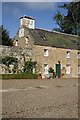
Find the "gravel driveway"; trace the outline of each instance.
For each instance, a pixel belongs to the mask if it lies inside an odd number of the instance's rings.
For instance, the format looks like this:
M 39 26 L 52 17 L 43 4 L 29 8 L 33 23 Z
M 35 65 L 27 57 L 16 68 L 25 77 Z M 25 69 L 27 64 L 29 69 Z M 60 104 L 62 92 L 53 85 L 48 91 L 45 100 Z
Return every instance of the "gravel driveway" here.
M 1 91 L 0 92 L 2 92 L 2 114 L 3 118 L 19 118 L 17 117 L 26 118 L 78 118 L 78 81 L 77 79 L 55 79 L 51 80 L 3 80 L 2 82 L 2 86 L 3 90 Z

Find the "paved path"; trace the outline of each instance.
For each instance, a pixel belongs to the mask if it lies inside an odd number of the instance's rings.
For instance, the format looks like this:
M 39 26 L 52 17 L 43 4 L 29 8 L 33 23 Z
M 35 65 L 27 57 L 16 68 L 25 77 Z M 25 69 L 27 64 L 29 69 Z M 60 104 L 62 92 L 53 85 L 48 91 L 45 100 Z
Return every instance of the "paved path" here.
M 78 89 L 79 83 L 77 79 L 67 79 L 63 80 L 59 79 L 55 79 L 53 80 L 3 80 L 2 83 L 2 88 L 3 88 L 0 92 L 2 92 L 2 100 L 3 104 L 2 105 L 3 111 L 2 113 L 3 117 L 7 117 L 8 118 L 10 117 L 15 118 L 19 117 L 24 118 L 77 118 L 78 116 Z

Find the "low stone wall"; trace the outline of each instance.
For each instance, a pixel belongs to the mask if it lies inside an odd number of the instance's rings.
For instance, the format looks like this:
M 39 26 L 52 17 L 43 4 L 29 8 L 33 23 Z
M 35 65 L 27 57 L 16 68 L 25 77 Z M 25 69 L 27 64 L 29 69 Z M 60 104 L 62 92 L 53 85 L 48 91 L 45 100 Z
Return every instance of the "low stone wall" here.
M 2 57 L 2 58 L 6 56 L 14 57 L 18 59 L 18 69 L 21 70 L 24 63 L 24 56 L 26 61 L 30 60 L 31 57 L 32 59 L 33 54 L 32 53 L 32 49 L 30 48 L 31 49 L 27 48 L 23 48 L 15 47 L 5 46 L 1 46 L 0 44 L 0 57 Z M 1 74 L 5 74 L 6 73 L 5 69 L 7 67 L 4 65 L 2 65 L 2 73 L 0 73 Z M 0 72 L 1 72 L 1 71 L 0 70 Z

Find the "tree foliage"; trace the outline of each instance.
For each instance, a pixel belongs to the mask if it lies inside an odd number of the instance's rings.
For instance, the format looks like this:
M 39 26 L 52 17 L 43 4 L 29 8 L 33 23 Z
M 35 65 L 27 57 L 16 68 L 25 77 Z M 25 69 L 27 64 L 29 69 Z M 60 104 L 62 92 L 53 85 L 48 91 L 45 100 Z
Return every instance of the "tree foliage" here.
M 13 70 L 12 68 L 13 73 L 16 73 L 16 69 L 18 68 L 18 59 L 14 57 L 7 56 L 3 58 L 2 59 L 2 63 L 7 66 L 7 69 L 6 70 L 10 73 L 11 73 L 10 66 L 10 65 L 14 65 Z
M 13 46 L 13 41 L 10 37 L 9 35 L 9 31 L 8 30 L 3 28 L 3 24 L 1 27 L 0 25 L 0 44 L 8 46 Z M 1 43 L 1 41 L 2 41 L 2 42 Z
M 17 58 L 12 57 L 8 56 L 7 56 L 3 58 L 2 59 L 2 63 L 9 67 L 9 65 L 14 64 L 12 63 L 17 63 L 18 62 Z
M 30 61 L 25 62 L 24 60 L 23 72 L 26 73 L 33 73 L 33 68 L 37 68 L 36 67 L 37 62 L 33 61 L 30 59 Z
M 65 33 L 70 34 L 79 35 L 80 37 L 80 1 L 78 2 L 72 2 L 68 4 L 65 4 L 61 6 L 57 6 L 60 8 L 67 9 L 67 15 L 61 14 L 59 10 L 58 12 L 54 17 L 53 19 L 57 22 L 55 23 L 59 25 L 59 28 L 55 28 L 52 30 L 56 30 L 56 31 Z

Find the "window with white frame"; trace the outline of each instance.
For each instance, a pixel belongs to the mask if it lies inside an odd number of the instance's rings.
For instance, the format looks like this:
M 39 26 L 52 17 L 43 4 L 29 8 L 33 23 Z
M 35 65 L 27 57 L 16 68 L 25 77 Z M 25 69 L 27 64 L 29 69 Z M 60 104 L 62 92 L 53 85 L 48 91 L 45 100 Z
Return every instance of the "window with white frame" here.
M 80 74 L 80 65 L 78 65 L 78 74 Z
M 25 24 L 27 24 L 27 19 L 25 19 Z
M 80 52 L 77 53 L 77 58 L 80 59 Z
M 30 21 L 30 25 L 33 25 L 33 21 L 31 19 Z
M 18 40 L 16 40 L 16 46 L 18 46 Z
M 22 19 L 20 20 L 21 22 L 21 26 L 22 24 Z
M 44 64 L 44 74 L 48 74 L 48 64 Z
M 66 57 L 69 58 L 70 58 L 70 51 L 67 51 L 66 53 Z
M 26 40 L 26 44 L 28 44 L 29 41 L 27 36 L 25 39 Z
M 48 49 L 44 49 L 44 56 L 48 56 Z
M 66 74 L 70 74 L 71 70 L 71 68 L 69 64 L 67 67 L 66 65 Z

